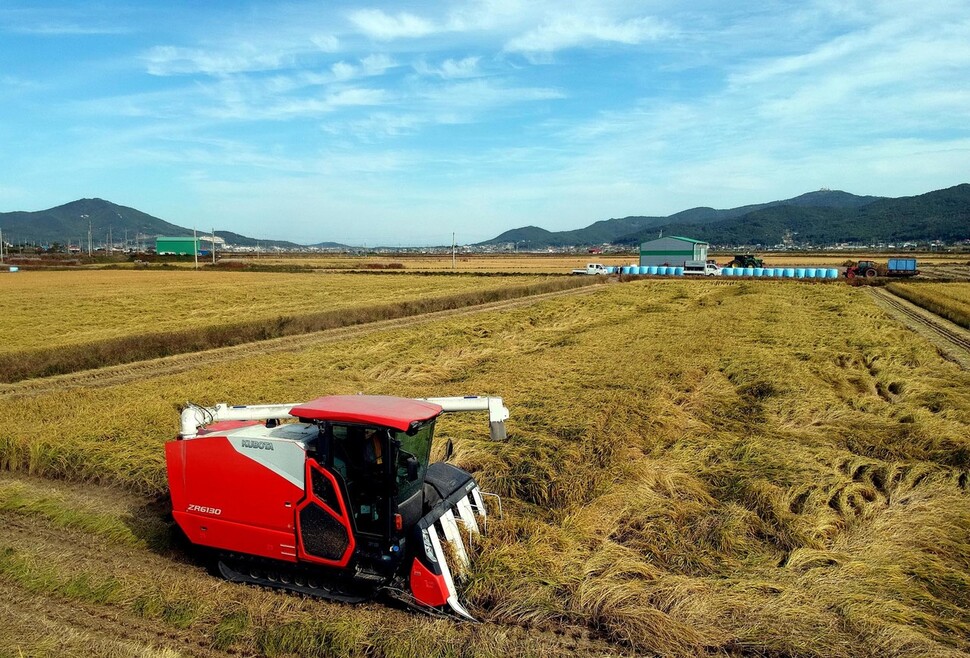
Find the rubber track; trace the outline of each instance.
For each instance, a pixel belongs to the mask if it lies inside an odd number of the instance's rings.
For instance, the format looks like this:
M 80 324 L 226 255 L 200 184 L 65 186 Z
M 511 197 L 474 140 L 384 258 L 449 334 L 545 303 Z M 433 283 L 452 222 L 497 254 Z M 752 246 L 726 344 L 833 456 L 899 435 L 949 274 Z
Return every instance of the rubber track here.
M 255 556 L 221 553 L 219 557 L 218 568 L 222 576 L 230 582 L 243 583 L 264 588 L 284 590 L 328 600 L 350 603 L 358 603 L 375 598 L 378 587 L 369 592 L 362 591 L 357 592 L 341 591 L 336 588 L 327 587 L 326 579 L 323 572 L 317 573 L 301 565 L 266 559 L 261 559 Z
M 256 356 L 302 349 L 321 344 L 366 336 L 373 333 L 418 325 L 446 318 L 513 309 L 564 296 L 590 294 L 603 288 L 599 284 L 580 288 L 537 294 L 531 296 L 393 319 L 250 343 L 198 352 L 194 352 L 67 374 L 0 385 L 0 399 L 14 399 L 62 391 L 73 388 L 102 388 L 126 383 L 132 381 L 167 376 L 195 369 L 203 365 L 231 362 Z
M 930 330 L 947 344 L 970 355 L 970 333 L 953 323 L 907 301 L 882 288 L 874 287 L 867 287 L 868 292 L 903 317 L 910 326 L 915 325 Z

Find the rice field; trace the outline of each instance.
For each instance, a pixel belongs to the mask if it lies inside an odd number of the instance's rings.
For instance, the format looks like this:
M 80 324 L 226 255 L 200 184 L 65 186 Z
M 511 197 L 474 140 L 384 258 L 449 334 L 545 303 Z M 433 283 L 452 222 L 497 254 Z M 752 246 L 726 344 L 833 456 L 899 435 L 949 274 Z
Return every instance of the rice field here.
M 26 271 L 0 278 L 0 354 L 30 349 L 89 343 L 136 334 L 167 332 L 241 322 L 355 308 L 508 287 L 509 282 L 487 277 L 463 277 L 395 276 L 359 274 L 309 274 L 191 271 L 82 270 L 78 271 Z M 516 277 L 515 286 L 539 282 L 544 277 Z
M 886 286 L 888 290 L 961 326 L 970 329 L 970 283 L 891 283 Z
M 46 480 L 118 487 L 147 501 L 144 510 L 79 509 L 70 494 L 50 500 L 43 488 L 0 484 L 0 511 L 15 508 L 98 538 L 84 541 L 126 546 L 125 558 L 79 559 L 70 551 L 0 538 L 0 580 L 51 596 L 72 597 L 183 632 L 217 629 L 208 641 L 223 649 L 268 655 L 531 656 L 545 655 L 788 656 L 967 656 L 970 650 L 970 374 L 942 359 L 932 346 L 885 315 L 860 288 L 800 282 L 670 281 L 604 286 L 591 295 L 555 299 L 528 307 L 436 321 L 432 328 L 391 330 L 349 341 L 222 364 L 201 364 L 191 372 L 0 403 L 0 471 Z M 492 525 L 464 591 L 480 627 L 398 613 L 377 605 L 345 606 L 223 583 L 176 559 L 180 553 L 157 524 L 166 488 L 162 444 L 175 435 L 181 403 L 264 403 L 356 392 L 419 396 L 501 394 L 512 414 L 506 443 L 489 442 L 484 419 L 443 417 L 438 434 L 456 441 L 455 462 L 504 499 L 505 517 Z M 161 571 L 138 570 L 141 560 Z M 136 529 L 130 537 L 115 521 Z

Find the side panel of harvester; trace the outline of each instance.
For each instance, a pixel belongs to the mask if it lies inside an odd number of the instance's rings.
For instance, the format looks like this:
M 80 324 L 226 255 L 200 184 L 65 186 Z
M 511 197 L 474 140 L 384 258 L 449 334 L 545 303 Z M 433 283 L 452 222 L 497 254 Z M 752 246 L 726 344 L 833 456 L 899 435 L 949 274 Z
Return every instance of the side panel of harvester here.
M 305 450 L 299 442 L 245 437 L 246 432 L 220 432 L 218 427 L 212 427 L 208 436 L 166 443 L 166 458 L 175 520 L 193 543 L 215 548 L 294 562 L 297 558 L 295 520 L 296 507 L 304 496 Z

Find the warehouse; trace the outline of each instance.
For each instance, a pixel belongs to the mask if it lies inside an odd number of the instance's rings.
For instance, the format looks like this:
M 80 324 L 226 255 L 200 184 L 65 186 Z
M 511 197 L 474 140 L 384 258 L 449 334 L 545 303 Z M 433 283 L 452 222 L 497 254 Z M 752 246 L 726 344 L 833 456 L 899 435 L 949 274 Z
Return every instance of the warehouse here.
M 194 255 L 198 253 L 200 248 L 200 239 L 191 237 L 156 237 L 156 253 L 160 255 Z
M 707 260 L 708 243 L 684 237 L 672 236 L 641 243 L 640 248 L 640 257 L 639 262 L 640 266 L 661 266 L 666 265 L 683 266 L 686 261 L 699 261 L 703 262 Z
M 206 236 L 204 237 L 156 237 L 156 253 L 160 255 L 209 255 L 212 248 L 225 249 L 225 242 L 223 238 L 215 236 Z

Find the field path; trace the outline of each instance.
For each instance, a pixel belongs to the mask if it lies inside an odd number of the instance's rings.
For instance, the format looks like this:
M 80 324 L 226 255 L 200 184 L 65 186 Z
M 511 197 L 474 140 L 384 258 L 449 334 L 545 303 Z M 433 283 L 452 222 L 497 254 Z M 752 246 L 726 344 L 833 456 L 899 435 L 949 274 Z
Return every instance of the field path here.
M 181 628 L 136 614 L 130 607 L 86 601 L 83 596 L 57 594 L 36 583 L 44 578 L 25 569 L 19 571 L 6 565 L 6 569 L 19 573 L 31 582 L 27 585 L 0 574 L 0 643 L 7 649 L 40 645 L 49 651 L 43 655 L 136 655 L 148 658 L 221 658 L 233 655 L 213 648 L 212 639 L 206 630 Z M 4 529 L 0 542 L 5 560 L 12 556 L 33 555 L 40 563 L 32 569 L 43 570 L 49 559 L 65 559 L 82 570 L 96 564 L 105 578 L 112 576 L 125 580 L 134 577 L 148 578 L 174 568 L 171 561 L 146 549 L 119 545 L 96 535 L 51 525 L 43 517 L 0 511 L 0 524 Z M 64 487 L 73 497 L 88 500 L 101 498 L 104 492 L 99 487 L 70 486 Z M 192 566 L 177 576 L 182 579 L 207 578 L 205 571 Z M 125 492 L 118 492 L 121 501 L 129 497 Z M 131 497 L 131 508 L 137 507 L 137 499 Z M 38 639 L 37 635 L 48 636 L 49 640 Z
M 883 288 L 873 286 L 866 288 L 880 307 L 888 311 L 912 329 L 927 338 L 946 355 L 965 369 L 970 370 L 970 332 L 954 323 L 893 294 Z
M 563 296 L 591 294 L 600 289 L 599 285 L 594 285 L 460 308 L 380 321 L 249 343 L 199 352 L 193 352 L 43 378 L 32 379 L 10 384 L 0 384 L 0 399 L 14 399 L 39 395 L 72 388 L 98 388 L 123 384 L 131 381 L 171 375 L 194 369 L 202 362 L 208 365 L 238 360 L 266 354 L 295 350 L 326 343 L 369 335 L 376 332 L 414 326 L 446 318 L 512 309 Z
M 139 655 L 163 658 L 191 657 L 196 658 L 217 658 L 242 655 L 238 652 L 227 653 L 213 649 L 205 636 L 198 633 L 171 628 L 163 628 L 156 622 L 142 619 L 134 615 L 125 615 L 111 608 L 78 602 L 42 597 L 0 581 L 0 619 L 4 619 L 10 630 L 28 632 L 32 629 L 44 629 L 52 637 L 57 638 L 59 644 L 52 646 L 62 655 Z
M 167 499 L 148 501 L 134 493 L 92 484 L 69 483 L 0 472 L 0 619 L 0 655 L 68 656 L 138 656 L 142 658 L 221 658 L 264 655 L 253 638 L 288 622 L 310 623 L 319 618 L 359 615 L 362 621 L 379 617 L 382 624 L 402 629 L 429 624 L 449 627 L 467 644 L 499 633 L 515 645 L 534 646 L 538 656 L 600 658 L 629 655 L 623 647 L 589 635 L 588 629 L 575 626 L 537 627 L 494 620 L 473 624 L 432 618 L 374 601 L 351 606 L 224 581 L 208 571 L 198 556 L 191 556 L 175 545 L 149 547 L 171 541 L 171 533 Z M 58 501 L 55 506 L 119 519 L 147 544 L 143 545 L 92 530 L 65 526 L 28 502 L 39 499 Z M 216 621 L 230 609 L 250 617 L 250 623 L 236 639 L 223 638 L 221 649 Z M 85 594 L 106 579 L 117 588 L 107 599 L 90 598 Z M 186 602 L 201 604 L 195 615 L 165 619 L 165 610 L 177 612 Z M 24 492 L 27 505 L 10 504 L 10 490 Z M 65 580 L 84 579 L 91 587 L 71 587 Z M 139 606 L 138 599 L 156 601 L 156 605 Z M 9 501 L 3 505 L 5 487 Z

